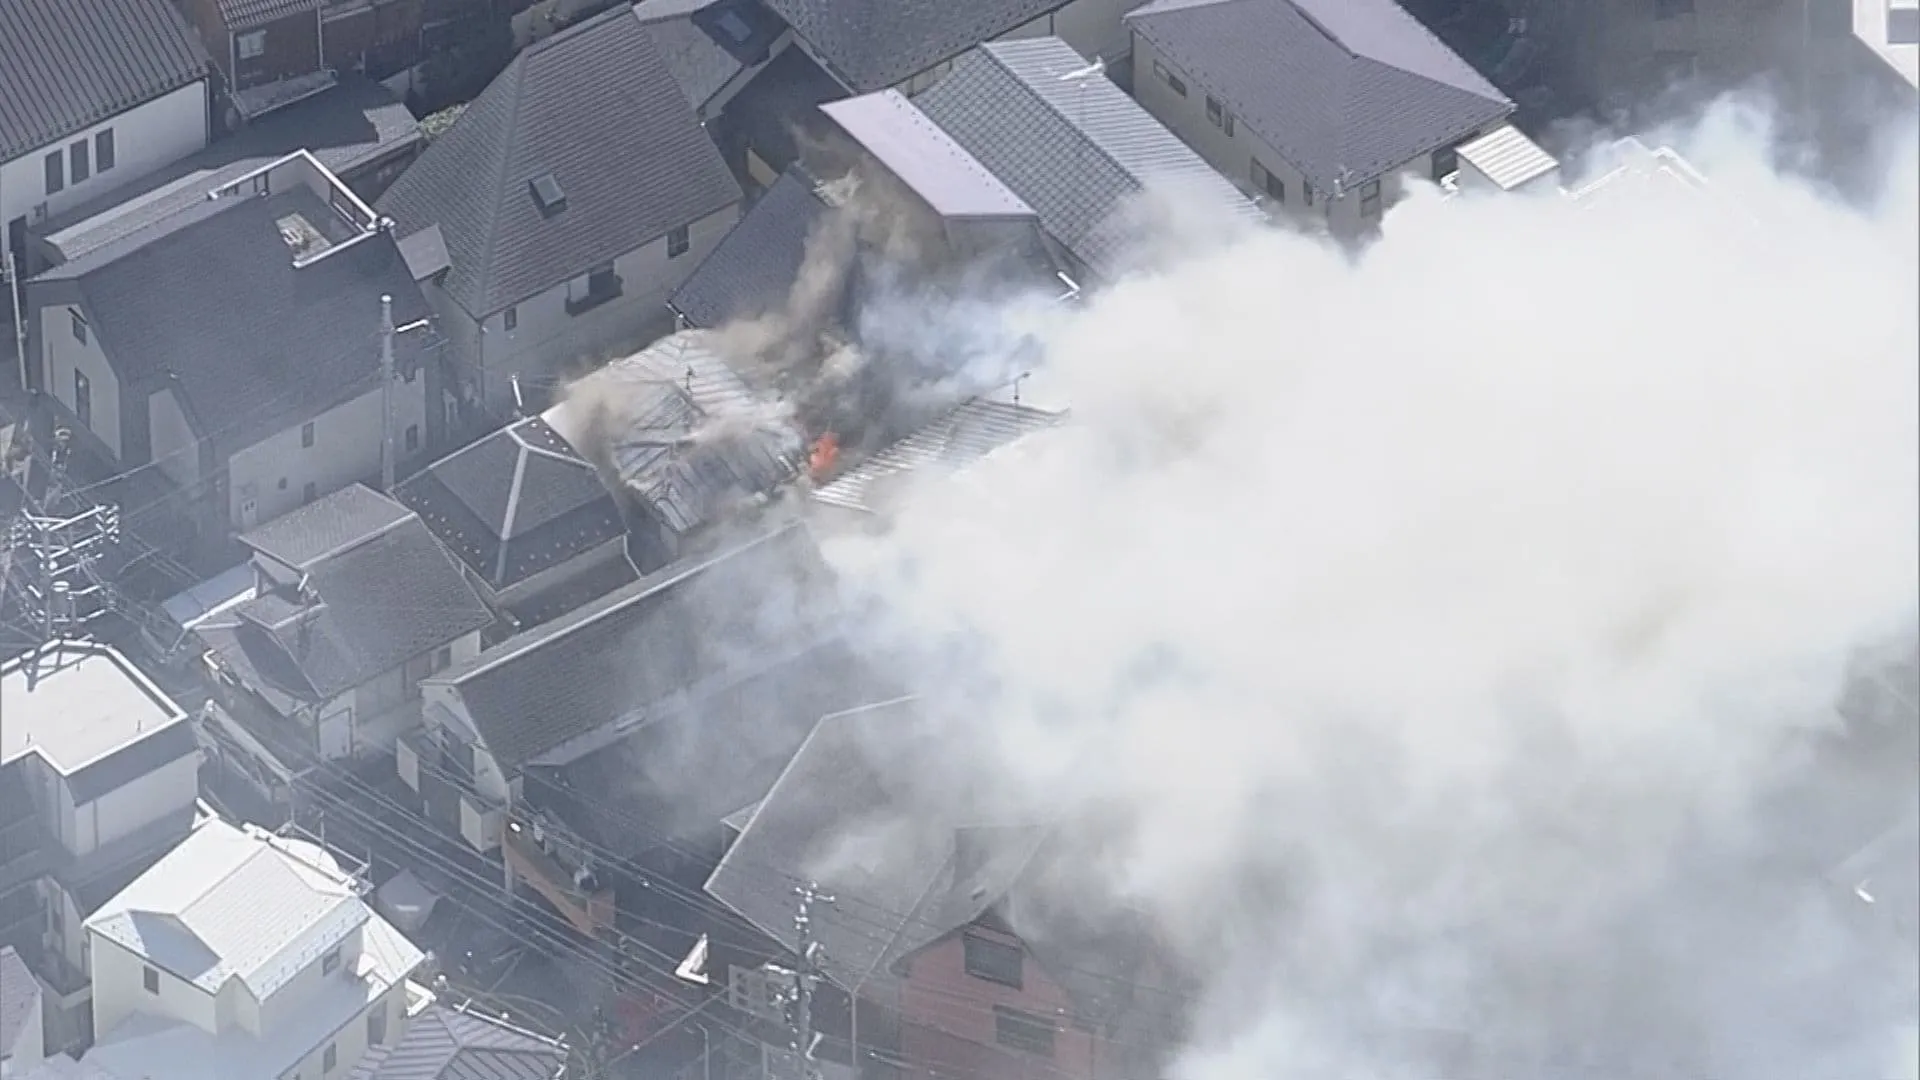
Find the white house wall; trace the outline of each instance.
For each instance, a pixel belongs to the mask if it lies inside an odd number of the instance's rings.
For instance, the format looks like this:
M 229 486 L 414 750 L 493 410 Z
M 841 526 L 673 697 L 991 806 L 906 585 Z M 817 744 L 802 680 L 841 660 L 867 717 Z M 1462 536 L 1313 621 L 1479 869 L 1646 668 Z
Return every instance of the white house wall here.
M 235 526 L 242 529 L 277 518 L 306 503 L 305 486 L 311 482 L 317 499 L 380 472 L 383 401 L 377 382 L 372 390 L 314 418 L 314 446 L 302 446 L 302 425 L 297 423 L 262 441 L 232 454 L 229 464 L 230 516 Z M 426 438 L 425 372 L 417 370 L 412 382 L 397 378 L 393 384 L 394 454 L 403 459 L 407 456 L 405 433 L 410 426 L 418 429 L 422 447 Z M 255 506 L 246 513 L 250 494 Z
M 23 215 L 31 224 L 40 220 L 42 205 L 48 218 L 152 173 L 208 145 L 207 83 L 203 80 L 175 91 L 0 165 L 0 227 Z M 70 145 L 86 139 L 90 165 L 95 136 L 110 128 L 113 132 L 115 165 L 104 173 L 95 170 L 86 182 L 66 184 L 59 193 L 46 193 L 44 158 L 58 146 L 64 154 Z M 63 176 L 70 181 L 70 159 L 63 167 Z
M 41 307 L 40 339 L 43 344 L 46 386 L 68 411 L 77 413 L 75 370 L 84 375 L 89 385 L 89 428 L 118 460 L 123 457 L 119 382 L 89 321 L 84 344 L 74 334 L 73 315 L 77 310 L 84 320 L 88 313 L 78 305 L 63 305 Z
M 692 273 L 740 218 L 737 203 L 688 225 L 689 250 L 669 259 L 665 236 L 615 260 L 615 271 L 623 280 L 621 296 L 580 314 L 571 316 L 566 309 L 569 286 L 583 290 L 587 274 L 513 306 L 515 330 L 506 330 L 505 312 L 493 312 L 485 320 L 481 341 L 486 400 L 497 409 L 512 404 L 510 377 L 517 372 L 530 393 L 553 389 L 552 379 L 607 349 L 642 344 L 634 339 L 653 326 L 664 327 L 670 317 L 666 304 L 668 296 Z
M 198 754 L 188 754 L 141 775 L 91 801 L 75 807 L 74 844 L 71 849 L 76 856 L 84 857 L 99 847 L 111 844 L 167 816 L 192 806 L 198 796 Z
M 96 1037 L 104 1035 L 132 1014 L 149 1015 L 190 1023 L 210 1033 L 218 1031 L 216 998 L 174 974 L 158 968 L 158 993 L 148 993 L 144 987 L 142 970 L 149 965 L 143 957 L 96 933 L 90 934 L 90 959 L 93 988 L 94 1029 Z

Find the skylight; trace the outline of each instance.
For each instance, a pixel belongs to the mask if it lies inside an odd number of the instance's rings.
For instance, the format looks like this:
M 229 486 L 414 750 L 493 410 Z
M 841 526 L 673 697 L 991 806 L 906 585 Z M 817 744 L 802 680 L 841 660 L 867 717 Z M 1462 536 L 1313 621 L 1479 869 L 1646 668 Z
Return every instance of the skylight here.
M 534 200 L 544 214 L 551 214 L 565 207 L 566 197 L 556 178 L 550 173 L 545 173 L 529 181 L 529 188 Z

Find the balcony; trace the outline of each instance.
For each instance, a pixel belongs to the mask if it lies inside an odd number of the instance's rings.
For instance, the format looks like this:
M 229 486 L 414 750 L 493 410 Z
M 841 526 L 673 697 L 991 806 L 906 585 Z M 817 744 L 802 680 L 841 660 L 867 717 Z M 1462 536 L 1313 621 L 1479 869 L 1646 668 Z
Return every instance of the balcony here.
M 533 823 L 516 818 L 508 822 L 503 832 L 502 854 L 510 872 L 524 880 L 551 903 L 578 932 L 589 937 L 597 937 L 613 929 L 615 922 L 615 898 L 611 887 L 588 880 L 596 887 L 584 888 L 576 884 L 574 870 L 553 853 L 554 838 L 549 836 L 546 845 L 535 841 Z

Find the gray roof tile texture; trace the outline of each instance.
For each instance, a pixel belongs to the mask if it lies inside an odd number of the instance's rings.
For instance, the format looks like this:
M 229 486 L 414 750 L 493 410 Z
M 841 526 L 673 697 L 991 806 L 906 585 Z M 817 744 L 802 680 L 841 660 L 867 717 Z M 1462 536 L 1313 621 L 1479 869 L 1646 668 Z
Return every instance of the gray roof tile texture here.
M 7 0 L 0 4 L 0 163 L 44 145 L 207 76 L 209 58 L 183 17 L 168 0 Z
M 1061 39 L 1049 37 L 988 44 L 963 58 L 946 78 L 913 100 L 922 111 L 1037 211 L 1046 230 L 1086 268 L 1110 277 L 1122 270 L 1128 235 L 1119 218 L 1127 200 L 1154 184 L 1181 185 L 1234 214 L 1258 217 L 1252 204 L 1196 154 L 1115 85 L 1100 75 L 1066 82 L 1062 76 L 1084 69 L 1088 62 Z
M 980 44 L 996 38 L 1066 6 L 1068 0 L 765 0 L 766 4 L 814 48 L 831 69 L 858 94 L 888 88 Z
M 431 314 L 391 235 L 377 232 L 297 269 L 275 221 L 296 210 L 317 223 L 332 214 L 309 189 L 300 188 L 264 198 L 236 197 L 206 201 L 41 275 L 35 282 L 78 281 L 93 330 L 122 380 L 151 388 L 170 381 L 182 391 L 190 418 L 217 446 L 230 453 L 378 387 L 380 296 L 391 295 L 396 325 L 427 318 Z M 415 333 L 399 337 L 395 352 L 402 371 L 417 361 L 424 344 Z M 28 283 L 30 305 L 36 283 Z
M 1393 0 L 1157 0 L 1127 16 L 1128 25 L 1198 84 L 1193 91 L 1218 96 L 1241 123 L 1325 192 L 1373 179 L 1435 149 L 1453 144 L 1513 112 L 1512 102 Z
M 807 242 L 817 223 L 829 212 L 811 177 L 796 167 L 783 173 L 672 295 L 670 305 L 694 327 L 716 329 L 735 319 L 756 317 L 779 307 L 786 300 L 805 260 Z
M 555 1080 L 563 1073 L 566 1051 L 548 1042 L 480 1016 L 436 1003 L 410 1022 L 405 1037 L 395 1046 L 375 1048 L 355 1068 L 350 1080 Z
M 476 319 L 501 311 L 738 201 L 741 191 L 633 8 L 622 6 L 526 48 L 378 201 L 380 210 L 398 221 L 403 236 L 438 223 L 453 263 L 443 288 Z M 529 191 L 530 182 L 550 173 L 565 195 L 564 209 L 544 215 Z
M 230 31 L 238 31 L 246 28 L 260 26 L 294 15 L 317 12 L 321 5 L 321 0 L 220 0 L 219 7 L 222 17 Z

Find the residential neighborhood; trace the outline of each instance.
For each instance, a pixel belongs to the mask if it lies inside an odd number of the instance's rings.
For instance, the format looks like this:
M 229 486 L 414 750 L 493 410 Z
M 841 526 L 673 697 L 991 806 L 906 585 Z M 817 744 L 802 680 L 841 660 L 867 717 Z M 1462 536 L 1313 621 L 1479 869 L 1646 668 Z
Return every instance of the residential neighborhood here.
M 1860 184 L 1870 135 L 1920 103 L 1920 18 L 1910 0 L 1658 0 L 0 0 L 0 509 L 0 1079 L 29 1080 L 1158 1080 L 1235 1076 L 1196 1052 L 1224 1021 L 1212 939 L 1152 904 L 1106 844 L 1133 821 L 1083 775 L 1140 765 L 1123 737 L 1068 765 L 1071 710 L 1140 690 L 1179 658 L 1111 656 L 1113 687 L 1075 667 L 1016 709 L 1000 673 L 1095 663 L 1105 619 L 1148 618 L 1164 567 L 1135 562 L 1088 594 L 1085 635 L 1039 651 L 906 604 L 886 590 L 989 590 L 959 515 L 995 488 L 1109 484 L 1215 419 L 1185 380 L 1252 343 L 1204 333 L 1113 371 L 1155 387 L 1151 410 L 1100 393 L 1052 392 L 1045 335 L 1063 320 L 1126 322 L 1102 297 L 1139 297 L 1208 245 L 1294 243 L 1328 276 L 1392 250 L 1402 209 L 1456 246 L 1419 266 L 1437 296 L 1477 289 L 1461 236 L 1504 211 L 1598 221 L 1639 206 L 1765 229 L 1670 133 L 1680 112 L 1764 84 L 1825 193 Z M 1919 949 L 1914 912 L 1920 653 L 1909 636 L 1859 659 L 1819 750 L 1859 797 L 1781 796 L 1808 836 L 1772 861 L 1878 950 Z M 1312 305 L 1319 284 L 1294 268 L 1259 279 L 1276 318 L 1263 369 L 1339 339 Z M 1513 1079 L 1491 1038 L 1412 1021 L 1356 1040 L 1446 1042 L 1444 1080 Z M 1253 454 L 1319 461 L 1320 444 L 1281 441 L 1194 461 L 1170 486 L 1247 485 Z M 1137 434 L 1078 472 L 1040 459 L 1091 423 Z M 1100 534 L 1178 533 L 1164 490 L 1146 487 Z M 1181 316 L 1209 328 L 1252 262 L 1221 270 Z M 1275 745 L 1250 732 L 1245 747 L 1191 751 L 1170 735 L 1147 758 L 1256 756 Z M 1275 959 L 1306 997 L 1329 992 L 1299 965 L 1344 941 Z M 1284 887 L 1258 884 L 1262 926 L 1298 910 Z M 1179 559 L 1229 561 L 1237 541 L 1183 539 Z M 1026 769 L 1058 768 L 1044 798 L 1011 798 Z M 1193 832 L 1175 845 L 1208 852 L 1228 839 Z M 1192 910 L 1225 902 L 1196 876 Z M 1070 570 L 1038 533 L 1031 558 Z M 1433 325 L 1436 340 L 1499 335 Z

